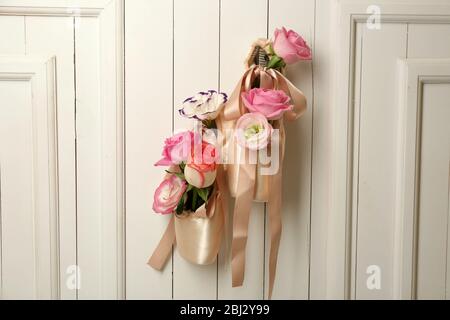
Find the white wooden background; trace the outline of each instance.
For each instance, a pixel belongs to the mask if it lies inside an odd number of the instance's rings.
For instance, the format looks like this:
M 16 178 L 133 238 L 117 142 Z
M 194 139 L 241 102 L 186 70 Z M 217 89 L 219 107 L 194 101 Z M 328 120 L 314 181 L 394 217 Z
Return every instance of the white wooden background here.
M 232 288 L 229 251 L 230 229 L 216 264 L 203 267 L 193 266 L 178 256 L 176 250 L 163 272 L 154 271 L 145 264 L 167 225 L 168 218 L 151 213 L 153 192 L 161 179 L 163 170 L 152 165 L 159 159 L 164 137 L 191 125 L 176 112 L 182 100 L 200 90 L 217 89 L 230 93 L 244 70 L 243 62 L 253 39 L 271 36 L 276 27 L 285 26 L 301 33 L 313 49 L 313 62 L 301 62 L 289 68 L 288 77 L 308 96 L 308 111 L 298 122 L 288 124 L 284 187 L 283 230 L 273 299 L 359 298 L 450 298 L 449 239 L 449 153 L 450 3 L 445 0 L 435 0 L 422 4 L 416 0 L 378 1 L 382 16 L 381 29 L 367 29 L 369 0 L 171 0 L 0 0 L 0 298 L 136 299 L 265 299 L 268 291 L 268 226 L 264 204 L 255 204 L 251 216 L 244 287 Z M 381 289 L 369 290 L 366 285 L 367 267 L 372 264 L 381 268 Z M 79 265 L 81 287 L 74 290 L 67 286 L 71 265 Z

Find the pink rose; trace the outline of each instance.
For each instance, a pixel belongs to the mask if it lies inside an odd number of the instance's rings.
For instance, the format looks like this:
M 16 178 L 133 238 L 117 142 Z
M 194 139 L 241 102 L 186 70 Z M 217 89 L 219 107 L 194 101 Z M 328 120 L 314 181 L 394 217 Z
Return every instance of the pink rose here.
M 185 178 L 188 183 L 198 188 L 204 188 L 208 187 L 214 183 L 216 176 L 216 171 L 217 151 L 214 145 L 211 144 L 204 141 L 202 141 L 201 150 L 201 154 L 197 155 L 194 153 L 197 151 L 194 147 L 189 162 L 185 165 L 184 172 Z
M 264 115 L 260 113 L 246 113 L 239 118 L 236 124 L 236 129 L 235 134 L 237 141 L 240 146 L 245 147 L 251 150 L 257 150 L 264 149 L 268 144 L 271 137 L 272 131 L 272 127 Z
M 284 112 L 294 109 L 290 102 L 290 97 L 285 94 L 283 90 L 274 90 L 258 88 L 254 88 L 247 92 L 242 92 L 242 97 L 244 104 L 250 112 L 257 112 L 262 114 L 269 120 L 273 120 L 281 118 Z
M 185 131 L 177 134 L 165 140 L 165 144 L 162 155 L 164 157 L 155 164 L 157 166 L 169 166 L 175 164 L 179 164 L 186 161 L 190 155 L 192 142 L 193 142 L 193 132 L 189 131 Z
M 169 214 L 173 212 L 177 206 L 181 198 L 186 190 L 187 186 L 186 182 L 177 176 L 172 173 L 169 178 L 165 179 L 159 186 L 156 190 L 154 194 L 153 210 L 157 213 L 164 214 Z
M 283 26 L 282 29 L 275 29 L 274 35 L 273 48 L 276 54 L 283 59 L 286 64 L 292 64 L 300 60 L 311 60 L 311 50 L 304 39 L 294 31 L 292 30 L 287 31 Z

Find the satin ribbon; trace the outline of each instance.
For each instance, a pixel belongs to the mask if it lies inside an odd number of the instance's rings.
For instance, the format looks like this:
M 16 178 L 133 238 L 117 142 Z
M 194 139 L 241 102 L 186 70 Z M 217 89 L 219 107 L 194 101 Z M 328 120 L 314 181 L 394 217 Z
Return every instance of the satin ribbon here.
M 173 214 L 163 235 L 147 264 L 157 270 L 162 270 L 171 254 L 173 246 L 176 242 L 176 234 L 179 234 L 178 245 L 180 254 L 187 260 L 193 263 L 202 265 L 213 263 L 220 247 L 220 243 L 226 222 L 226 213 L 228 209 L 227 200 L 228 197 L 225 185 L 223 167 L 218 165 L 217 172 L 216 182 L 213 193 L 210 197 L 207 204 L 200 207 L 193 213 L 178 217 Z M 179 172 L 179 166 L 171 166 L 169 172 Z M 165 180 L 170 176 L 166 173 Z
M 271 298 L 276 274 L 278 252 L 282 229 L 281 220 L 281 210 L 282 166 L 284 155 L 285 133 L 283 120 L 292 121 L 298 119 L 306 110 L 306 99 L 303 93 L 299 90 L 277 70 L 251 65 L 244 73 L 225 106 L 220 117 L 216 120 L 218 127 L 223 132 L 230 128 L 234 128 L 235 123 L 241 116 L 247 112 L 241 98 L 241 93 L 250 90 L 255 79 L 259 76 L 260 82 L 260 87 L 282 90 L 291 97 L 291 101 L 293 105 L 293 110 L 284 113 L 283 119 L 277 120 L 274 125 L 280 130 L 280 165 L 277 173 L 269 177 L 268 210 L 270 230 L 269 279 L 269 299 Z M 233 174 L 228 174 L 229 186 L 236 186 L 236 192 L 230 191 L 236 196 L 235 206 L 233 212 L 232 268 L 232 287 L 243 285 L 245 270 L 245 253 L 248 235 L 248 223 L 253 200 L 255 193 L 256 165 L 244 160 L 244 163 L 232 163 L 226 165 L 226 170 Z M 225 144 L 231 143 L 235 151 L 236 145 L 233 136 L 225 137 Z M 237 175 L 237 182 L 233 180 Z M 232 173 L 238 171 L 236 176 Z
M 203 205 L 193 213 L 184 213 L 175 217 L 175 233 L 177 240 L 177 249 L 179 254 L 186 260 L 194 264 L 201 265 L 207 265 L 212 263 L 216 260 L 220 247 L 222 235 L 224 229 L 224 225 L 223 221 L 224 213 L 219 203 L 221 197 L 220 193 L 216 192 L 210 196 L 207 205 Z

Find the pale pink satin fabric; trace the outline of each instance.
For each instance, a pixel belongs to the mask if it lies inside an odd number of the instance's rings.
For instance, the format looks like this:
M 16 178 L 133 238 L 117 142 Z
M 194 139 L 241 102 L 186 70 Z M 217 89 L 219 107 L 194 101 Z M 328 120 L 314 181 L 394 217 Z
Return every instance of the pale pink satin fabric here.
M 148 265 L 158 270 L 162 270 L 172 251 L 172 247 L 176 242 L 179 253 L 182 257 L 194 264 L 204 265 L 213 263 L 216 259 L 220 246 L 225 226 L 226 218 L 225 214 L 228 210 L 227 201 L 227 194 L 224 180 L 223 168 L 219 165 L 213 193 L 208 200 L 207 204 L 202 206 L 192 213 L 184 213 L 179 216 L 173 214 L 165 231 L 159 243 L 148 261 Z M 172 166 L 168 171 L 175 172 L 179 171 L 178 166 Z
M 234 128 L 236 121 L 247 111 L 241 99 L 241 93 L 250 90 L 256 78 L 260 78 L 260 87 L 265 88 L 282 90 L 291 97 L 294 108 L 284 114 L 283 118 L 274 122 L 274 127 L 280 130 L 280 164 L 277 174 L 270 176 L 257 175 L 257 165 L 248 162 L 240 163 L 234 162 L 225 166 L 230 194 L 236 197 L 233 216 L 232 265 L 232 287 L 243 285 L 245 266 L 245 253 L 248 234 L 248 223 L 253 200 L 267 202 L 270 228 L 269 278 L 269 299 L 272 294 L 275 277 L 279 244 L 281 235 L 282 179 L 282 165 L 284 156 L 285 132 L 283 120 L 293 121 L 300 117 L 306 110 L 306 99 L 303 93 L 279 72 L 275 70 L 253 65 L 246 70 L 230 97 L 217 121 L 218 128 L 223 131 Z M 237 146 L 233 136 L 229 136 L 225 142 L 230 145 L 234 158 Z

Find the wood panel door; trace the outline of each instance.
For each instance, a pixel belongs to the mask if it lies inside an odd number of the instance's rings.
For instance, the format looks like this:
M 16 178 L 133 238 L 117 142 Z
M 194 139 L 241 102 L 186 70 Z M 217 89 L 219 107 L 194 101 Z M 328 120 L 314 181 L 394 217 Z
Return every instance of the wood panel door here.
M 392 299 L 431 298 L 448 299 L 448 224 L 449 162 L 450 134 L 448 130 L 449 108 L 448 62 L 450 58 L 450 4 L 432 0 L 423 7 L 419 1 L 407 1 L 399 5 L 384 0 L 374 7 L 370 1 L 341 1 L 338 7 L 338 23 L 340 30 L 337 64 L 336 94 L 338 111 L 333 115 L 336 135 L 333 174 L 332 210 L 334 217 L 330 224 L 333 231 L 327 239 L 333 243 L 329 251 L 329 280 L 335 283 L 330 292 L 333 297 L 360 299 Z
M 46 298 L 80 299 L 119 298 L 124 297 L 122 280 L 123 252 L 122 168 L 123 62 L 123 2 L 104 0 L 84 1 L 28 0 L 0 1 L 0 219 L 0 298 Z

